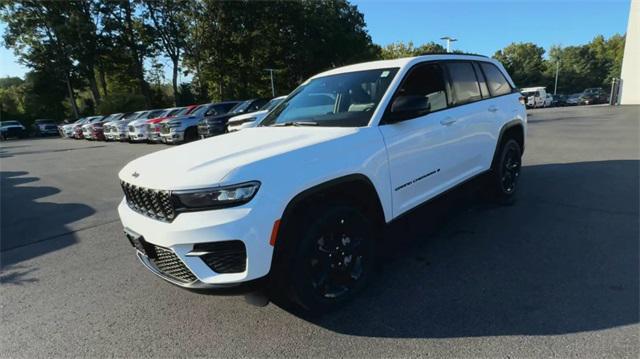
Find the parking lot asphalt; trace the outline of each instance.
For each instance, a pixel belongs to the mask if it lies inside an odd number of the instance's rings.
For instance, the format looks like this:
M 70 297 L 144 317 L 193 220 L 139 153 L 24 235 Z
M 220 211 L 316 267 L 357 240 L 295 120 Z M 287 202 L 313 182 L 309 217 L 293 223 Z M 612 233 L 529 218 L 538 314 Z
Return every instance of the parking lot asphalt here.
M 508 208 L 494 205 L 484 197 L 480 181 L 474 181 L 439 198 L 391 226 L 386 236 L 388 246 L 374 282 L 364 294 L 342 309 L 319 318 L 303 318 L 272 304 L 261 308 L 247 305 L 242 297 L 207 295 L 185 291 L 159 280 L 138 263 L 117 219 L 116 206 L 122 197 L 116 173 L 125 164 L 138 156 L 165 148 L 161 145 L 113 143 L 50 139 L 8 141 L 0 144 L 1 201 L 0 348 L 1 357 L 119 356 L 136 357 L 211 356 L 392 357 L 639 357 L 639 241 L 640 107 L 591 106 L 532 110 L 518 202 Z

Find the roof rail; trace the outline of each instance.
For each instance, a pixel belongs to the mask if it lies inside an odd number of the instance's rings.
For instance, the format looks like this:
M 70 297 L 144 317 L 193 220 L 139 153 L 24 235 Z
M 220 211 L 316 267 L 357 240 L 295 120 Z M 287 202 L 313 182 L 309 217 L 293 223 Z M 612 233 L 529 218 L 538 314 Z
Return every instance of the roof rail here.
M 479 54 L 471 53 L 451 52 L 426 52 L 418 55 L 418 56 L 435 55 L 465 55 L 476 56 L 481 57 L 488 58 L 488 56 Z

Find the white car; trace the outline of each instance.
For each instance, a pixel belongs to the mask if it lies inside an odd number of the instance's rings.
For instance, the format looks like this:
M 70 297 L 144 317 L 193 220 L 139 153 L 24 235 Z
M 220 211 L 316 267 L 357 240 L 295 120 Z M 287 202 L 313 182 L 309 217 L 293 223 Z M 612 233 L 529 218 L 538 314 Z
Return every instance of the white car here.
M 238 131 L 238 130 L 255 127 L 263 120 L 265 116 L 286 98 L 286 96 L 280 96 L 272 99 L 266 104 L 258 111 L 244 114 L 240 115 L 230 118 L 227 124 L 227 128 L 228 132 Z
M 520 90 L 522 94 L 525 98 L 525 103 L 526 107 L 531 108 L 549 107 L 552 103 L 552 99 L 550 95 L 546 91 L 546 87 L 531 87 L 527 88 L 523 88 Z
M 128 137 L 129 141 L 134 142 L 138 142 L 147 141 L 148 137 L 148 133 L 147 120 L 162 117 L 172 109 L 159 109 L 148 111 L 140 116 L 135 120 L 129 123 L 127 127 L 128 129 Z
M 419 205 L 476 176 L 488 173 L 487 187 L 502 203 L 514 200 L 525 142 L 527 114 L 514 84 L 499 61 L 481 56 L 446 54 L 362 63 L 330 70 L 308 79 L 263 120 L 259 128 L 252 128 L 152 153 L 130 162 L 118 173 L 125 196 L 117 209 L 126 234 L 142 264 L 162 279 L 185 288 L 224 288 L 250 283 L 264 284 L 267 295 L 287 299 L 305 309 L 320 312 L 343 303 L 361 290 L 372 277 L 376 246 L 382 246 L 383 227 Z

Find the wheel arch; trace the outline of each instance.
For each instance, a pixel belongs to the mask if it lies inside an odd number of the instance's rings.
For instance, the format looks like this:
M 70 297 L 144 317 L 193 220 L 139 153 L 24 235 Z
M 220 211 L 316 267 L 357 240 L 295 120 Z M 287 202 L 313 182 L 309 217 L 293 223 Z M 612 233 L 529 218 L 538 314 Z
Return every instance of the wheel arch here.
M 516 140 L 520 146 L 522 155 L 524 154 L 525 146 L 525 128 L 522 120 L 518 119 L 514 119 L 504 124 L 500 130 L 497 142 L 494 150 L 494 154 L 491 166 L 492 169 L 499 153 L 500 148 L 503 143 L 506 139 L 512 138 Z

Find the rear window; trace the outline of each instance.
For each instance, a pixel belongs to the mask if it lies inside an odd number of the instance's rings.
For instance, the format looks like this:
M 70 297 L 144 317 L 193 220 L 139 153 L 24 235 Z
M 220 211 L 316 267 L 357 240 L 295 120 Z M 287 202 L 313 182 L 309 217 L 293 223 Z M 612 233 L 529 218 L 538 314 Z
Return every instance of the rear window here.
M 487 84 L 489 88 L 490 92 L 492 96 L 498 96 L 507 94 L 512 92 L 512 88 L 502 73 L 495 65 L 488 63 L 481 63 L 482 69 L 486 77 Z
M 477 79 L 473 68 L 471 62 L 453 62 L 451 63 L 447 63 L 451 79 L 455 100 L 455 104 L 461 104 L 476 101 L 482 99 Z

